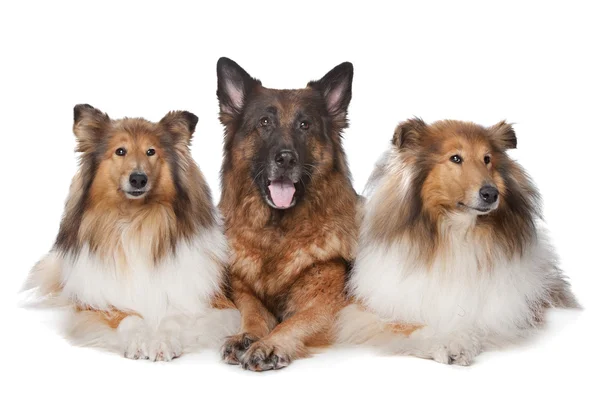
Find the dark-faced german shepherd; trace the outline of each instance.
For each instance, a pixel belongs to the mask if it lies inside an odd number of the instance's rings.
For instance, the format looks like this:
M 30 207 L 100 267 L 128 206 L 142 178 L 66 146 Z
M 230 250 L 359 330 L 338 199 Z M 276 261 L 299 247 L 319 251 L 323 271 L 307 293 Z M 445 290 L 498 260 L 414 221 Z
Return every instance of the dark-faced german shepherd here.
M 341 131 L 348 125 L 346 115 L 351 96 L 353 68 L 351 63 L 340 64 L 318 81 L 309 82 L 306 88 L 295 90 L 276 90 L 266 88 L 232 60 L 221 58 L 217 63 L 220 119 L 225 127 L 224 159 L 222 169 L 222 194 L 220 207 L 225 219 L 226 233 L 234 253 L 230 270 L 232 298 L 242 315 L 242 332 L 226 340 L 222 355 L 225 361 L 255 371 L 284 368 L 294 359 L 308 354 L 308 347 L 328 345 L 335 316 L 345 302 L 344 285 L 348 263 L 353 257 L 357 239 L 355 211 L 358 198 L 353 188 L 341 142 Z

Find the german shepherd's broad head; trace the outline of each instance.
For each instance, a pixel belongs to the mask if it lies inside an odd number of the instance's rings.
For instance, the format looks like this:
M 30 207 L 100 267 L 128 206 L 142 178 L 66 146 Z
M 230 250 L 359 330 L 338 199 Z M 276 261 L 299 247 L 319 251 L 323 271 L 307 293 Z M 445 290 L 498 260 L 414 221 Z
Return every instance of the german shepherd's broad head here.
M 340 131 L 347 126 L 346 112 L 351 98 L 351 86 L 353 74 L 352 64 L 344 63 L 337 66 L 320 80 L 310 82 L 306 88 L 295 90 L 278 90 L 265 88 L 232 60 L 221 58 L 217 65 L 219 81 L 217 94 L 220 102 L 220 117 L 227 130 L 223 171 L 224 175 L 235 166 L 246 170 L 246 176 L 256 187 L 267 205 L 276 209 L 287 209 L 301 202 L 309 185 L 335 169 L 345 176 L 349 175 L 340 141 Z
M 319 80 L 309 82 L 306 88 L 294 90 L 278 90 L 266 88 L 233 61 L 223 58 L 217 63 L 220 118 L 225 127 L 224 160 L 222 170 L 222 193 L 220 205 L 233 255 L 230 271 L 232 298 L 241 312 L 243 320 L 240 334 L 229 338 L 223 348 L 223 357 L 226 362 L 257 371 L 282 368 L 294 359 L 306 355 L 308 346 L 328 344 L 335 315 L 344 303 L 344 287 L 347 265 L 353 257 L 357 239 L 356 209 L 357 197 L 352 186 L 341 142 L 341 130 L 347 126 L 346 112 L 351 98 L 353 67 L 349 62 L 340 64 Z

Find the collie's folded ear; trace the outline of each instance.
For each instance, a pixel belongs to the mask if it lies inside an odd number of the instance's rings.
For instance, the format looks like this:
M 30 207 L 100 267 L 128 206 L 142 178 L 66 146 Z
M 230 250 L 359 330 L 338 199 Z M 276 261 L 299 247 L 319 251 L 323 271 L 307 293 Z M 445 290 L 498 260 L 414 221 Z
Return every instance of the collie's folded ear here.
M 417 146 L 419 142 L 419 138 L 427 129 L 427 125 L 421 118 L 413 118 L 400 123 L 395 130 L 392 140 L 393 145 L 394 145 L 400 149 L 407 148 L 411 148 Z
M 110 119 L 108 115 L 88 104 L 79 104 L 74 107 L 74 120 L 73 131 L 80 145 L 80 151 L 86 151 L 87 147 L 86 144 L 95 142 L 101 137 L 110 123 Z
M 198 117 L 192 113 L 185 111 L 171 111 L 164 116 L 158 123 L 163 126 L 171 133 L 177 135 L 177 137 L 184 140 L 188 145 L 198 122 Z
M 349 62 L 345 62 L 335 67 L 319 80 L 309 82 L 308 86 L 320 91 L 325 99 L 328 112 L 335 119 L 345 121 L 348 108 L 352 95 L 353 65 Z
M 221 114 L 230 117 L 236 117 L 240 115 L 243 109 L 249 95 L 255 87 L 261 85 L 260 81 L 251 77 L 248 73 L 235 62 L 229 58 L 221 57 L 217 63 L 217 72 L 218 82 L 217 95 L 219 102 Z
M 506 121 L 502 121 L 488 128 L 488 134 L 491 140 L 502 150 L 513 149 L 517 148 L 517 140 L 515 132 L 513 128 L 512 124 L 506 123 Z

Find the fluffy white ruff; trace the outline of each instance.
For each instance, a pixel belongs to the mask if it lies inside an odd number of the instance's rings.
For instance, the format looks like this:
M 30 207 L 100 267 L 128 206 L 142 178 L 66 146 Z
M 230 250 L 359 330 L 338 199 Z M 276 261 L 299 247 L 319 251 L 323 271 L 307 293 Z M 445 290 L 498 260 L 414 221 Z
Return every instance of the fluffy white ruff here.
M 210 301 L 218 291 L 223 278 L 223 267 L 228 259 L 228 250 L 225 238 L 220 229 L 212 228 L 202 232 L 190 241 L 181 241 L 173 253 L 158 263 L 154 263 L 150 252 L 141 246 L 130 245 L 137 242 L 123 238 L 125 256 L 121 262 L 119 258 L 101 259 L 84 247 L 77 255 L 51 252 L 34 267 L 25 288 L 33 290 L 38 304 L 62 309 L 61 329 L 69 340 L 77 345 L 97 347 L 121 353 L 128 357 L 167 361 L 185 352 L 204 347 L 218 348 L 223 338 L 239 331 L 240 318 L 238 310 L 218 310 L 210 307 Z M 98 310 L 115 309 L 135 314 L 124 319 L 115 330 L 99 320 L 97 311 L 75 311 L 77 305 Z
M 440 362 L 467 365 L 481 350 L 514 342 L 531 334 L 539 324 L 539 319 L 545 305 L 554 304 L 553 293 L 563 289 L 569 298 L 566 306 L 577 306 L 557 265 L 557 259 L 546 233 L 538 220 L 537 237 L 520 256 L 506 256 L 500 245 L 493 248 L 489 259 L 486 247 L 472 229 L 476 216 L 464 214 L 450 215 L 440 230 L 447 244 L 445 253 L 437 257 L 429 267 L 420 264 L 408 242 L 400 239 L 389 247 L 371 237 L 372 212 L 385 194 L 377 189 L 391 174 L 403 177 L 397 186 L 399 199 L 404 194 L 413 174 L 409 166 L 403 163 L 398 153 L 385 155 L 370 187 L 371 195 L 366 205 L 365 219 L 362 224 L 356 261 L 349 282 L 350 293 L 363 307 L 352 305 L 341 311 L 337 324 L 338 342 L 351 344 L 364 343 L 375 345 L 388 351 L 434 359 Z M 407 337 L 392 333 L 385 324 L 398 322 L 425 326 Z

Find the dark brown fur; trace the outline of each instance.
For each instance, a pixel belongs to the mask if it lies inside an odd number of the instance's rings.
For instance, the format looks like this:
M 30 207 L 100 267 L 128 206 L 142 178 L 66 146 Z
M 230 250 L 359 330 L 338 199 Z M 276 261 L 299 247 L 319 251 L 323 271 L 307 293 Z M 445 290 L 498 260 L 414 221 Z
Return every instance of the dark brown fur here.
M 189 238 L 202 227 L 209 227 L 216 223 L 209 189 L 201 173 L 189 154 L 188 146 L 198 118 L 185 111 L 168 113 L 159 123 L 153 123 L 140 118 L 127 118 L 113 121 L 104 113 L 88 105 L 77 105 L 74 111 L 74 131 L 78 141 L 77 151 L 81 153 L 80 170 L 73 181 L 70 194 L 55 245 L 59 251 L 77 253 L 85 243 L 92 251 L 102 255 L 111 254 L 119 248 L 120 236 L 115 232 L 119 219 L 137 223 L 139 231 L 154 232 L 154 237 L 146 239 L 152 244 L 156 262 L 171 251 L 179 240 Z M 119 187 L 119 180 L 122 175 L 129 174 L 135 164 L 144 164 L 155 187 L 142 199 L 127 199 Z M 124 146 L 130 150 L 125 158 L 115 155 L 116 148 Z M 144 154 L 149 147 L 156 149 L 156 155 L 151 158 Z
M 400 204 L 393 193 L 401 183 L 390 180 L 386 182 L 390 195 L 381 197 L 387 204 L 379 205 L 374 224 L 374 237 L 389 243 L 402 236 L 411 237 L 421 257 L 426 258 L 434 254 L 440 245 L 440 225 L 445 214 L 458 210 L 457 199 L 464 194 L 468 185 L 480 186 L 485 178 L 496 185 L 500 193 L 499 208 L 488 214 L 477 217 L 477 228 L 482 237 L 490 237 L 490 243 L 501 244 L 507 254 L 521 253 L 535 237 L 534 219 L 540 217 L 539 204 L 539 194 L 528 176 L 520 166 L 508 157 L 505 150 L 516 147 L 516 138 L 511 125 L 503 122 L 488 128 L 471 123 L 445 120 L 428 125 L 419 119 L 412 119 L 400 124 L 396 129 L 392 142 L 413 175 L 404 199 Z M 471 159 L 462 167 L 460 178 L 452 175 L 455 169 L 447 159 L 460 147 Z M 492 161 L 487 167 L 482 161 L 484 154 L 488 154 Z
M 222 172 L 222 195 L 220 207 L 225 219 L 226 233 L 234 254 L 230 270 L 232 291 L 232 298 L 242 315 L 242 333 L 229 339 L 224 346 L 224 360 L 234 364 L 241 363 L 246 368 L 259 371 L 284 367 L 293 359 L 308 355 L 307 347 L 327 344 L 330 340 L 330 330 L 336 313 L 345 304 L 344 287 L 347 268 L 354 254 L 357 233 L 356 218 L 357 197 L 352 187 L 341 142 L 341 130 L 347 126 L 346 113 L 347 101 L 342 110 L 326 110 L 327 95 L 320 86 L 324 81 L 311 82 L 305 90 L 276 90 L 264 88 L 259 81 L 251 79 L 241 68 L 229 60 L 219 60 L 220 76 L 219 97 L 221 104 L 221 120 L 226 127 L 225 154 Z M 306 110 L 322 114 L 322 120 L 314 119 L 315 132 L 307 138 L 304 147 L 310 170 L 302 181 L 302 196 L 294 207 L 284 210 L 272 209 L 266 202 L 256 182 L 257 178 L 253 168 L 265 136 L 249 125 L 255 108 L 272 107 L 280 126 L 292 126 L 297 113 Z M 234 68 L 247 83 L 243 86 L 245 102 L 242 109 L 234 110 L 224 91 L 221 80 L 227 78 L 227 68 Z M 281 135 L 294 135 L 288 130 L 283 130 Z M 291 141 L 296 139 L 291 136 L 283 139 Z

